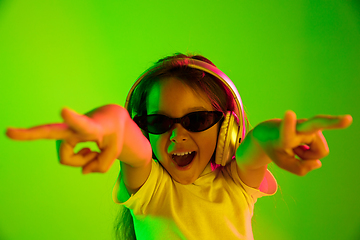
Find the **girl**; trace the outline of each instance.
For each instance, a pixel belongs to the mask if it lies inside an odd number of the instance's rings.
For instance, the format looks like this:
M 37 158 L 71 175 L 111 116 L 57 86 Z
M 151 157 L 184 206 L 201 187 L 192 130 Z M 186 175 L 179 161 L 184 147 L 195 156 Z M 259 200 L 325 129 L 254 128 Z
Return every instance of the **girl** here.
M 63 109 L 62 114 L 65 123 L 44 125 L 28 129 L 8 129 L 7 134 L 10 138 L 20 140 L 45 139 L 62 139 L 59 151 L 61 164 L 82 167 L 84 174 L 95 172 L 106 172 L 116 159 L 120 160 L 121 170 L 113 192 L 114 201 L 128 208 L 122 216 L 120 231 L 126 239 L 252 239 L 251 220 L 254 204 L 259 197 L 274 194 L 277 186 L 274 178 L 267 169 L 267 165 L 272 161 L 280 167 L 297 175 L 304 176 L 310 171 L 321 167 L 320 159 L 328 154 L 328 147 L 321 130 L 326 129 L 344 128 L 350 125 L 352 120 L 351 116 L 319 116 L 309 119 L 297 120 L 294 112 L 287 111 L 283 119 L 274 119 L 261 123 L 244 136 L 247 130 L 246 117 L 242 110 L 241 101 L 232 87 L 226 84 L 232 82 L 220 80 L 225 77 L 214 66 L 210 61 L 201 56 L 188 56 L 180 54 L 161 60 L 141 77 L 141 81 L 137 83 L 134 92 L 130 91 L 126 105 L 126 109 L 117 105 L 107 105 L 94 110 L 85 115 L 80 115 L 69 109 Z M 100 153 L 85 148 L 74 154 L 73 149 L 78 142 L 95 141 L 99 147 Z M 190 66 L 193 60 L 207 63 L 203 69 Z

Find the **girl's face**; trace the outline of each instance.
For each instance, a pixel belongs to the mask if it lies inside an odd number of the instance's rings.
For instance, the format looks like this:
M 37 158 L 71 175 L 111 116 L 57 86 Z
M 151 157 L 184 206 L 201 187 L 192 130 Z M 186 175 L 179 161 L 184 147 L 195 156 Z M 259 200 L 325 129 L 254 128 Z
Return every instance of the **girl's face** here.
M 216 147 L 219 123 L 204 131 L 200 132 L 191 132 L 183 128 L 181 124 L 177 123 L 169 130 L 165 133 L 159 135 L 153 134 L 149 134 L 149 138 L 153 151 L 161 164 L 176 181 L 182 184 L 191 184 L 199 177 L 211 159 Z M 210 101 L 204 92 L 199 91 L 195 91 L 179 80 L 175 78 L 167 78 L 160 81 L 153 86 L 148 97 L 148 107 L 147 105 L 148 114 L 162 114 L 172 118 L 179 118 L 191 112 L 202 111 L 214 111 Z M 185 153 L 188 152 L 193 152 L 194 157 L 190 163 L 185 165 L 178 162 L 178 157 L 173 155 L 175 153 Z

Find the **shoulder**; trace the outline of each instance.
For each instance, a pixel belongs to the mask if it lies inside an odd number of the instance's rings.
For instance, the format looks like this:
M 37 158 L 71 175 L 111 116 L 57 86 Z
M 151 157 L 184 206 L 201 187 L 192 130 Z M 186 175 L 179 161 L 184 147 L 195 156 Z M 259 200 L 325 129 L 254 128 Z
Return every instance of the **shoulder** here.
M 119 176 L 113 190 L 113 198 L 116 203 L 124 203 L 131 199 L 136 198 L 141 198 L 144 196 L 149 196 L 153 195 L 153 193 L 159 189 L 159 184 L 164 184 L 169 177 L 167 177 L 167 173 L 157 161 L 151 160 L 151 164 L 150 171 L 147 177 L 142 185 L 137 189 L 135 191 L 127 186 L 126 182 L 123 175 L 123 169 L 120 170 Z M 123 168 L 122 164 L 120 168 Z

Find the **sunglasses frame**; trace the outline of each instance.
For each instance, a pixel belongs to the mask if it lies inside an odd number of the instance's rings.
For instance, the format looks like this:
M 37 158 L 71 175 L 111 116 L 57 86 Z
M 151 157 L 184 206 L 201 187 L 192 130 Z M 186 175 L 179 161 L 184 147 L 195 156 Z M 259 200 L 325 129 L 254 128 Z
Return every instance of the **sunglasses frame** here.
M 178 123 L 182 125 L 182 127 L 191 132 L 201 132 L 206 130 L 210 128 L 220 121 L 223 117 L 224 117 L 222 112 L 218 111 L 197 111 L 195 112 L 191 112 L 187 114 L 180 118 L 171 118 L 165 115 L 161 114 L 153 114 L 141 116 L 135 116 L 133 119 L 136 124 L 143 130 L 149 133 L 155 134 L 159 135 L 165 133 L 171 129 L 175 123 Z M 213 121 L 210 125 L 203 129 L 199 130 L 194 130 L 188 127 L 185 122 L 189 115 L 200 114 L 203 113 L 210 114 L 208 113 L 214 114 L 214 119 L 217 121 Z M 167 118 L 167 121 L 169 121 L 169 125 L 165 128 L 165 126 L 163 131 L 149 131 L 147 118 L 154 116 L 159 116 Z

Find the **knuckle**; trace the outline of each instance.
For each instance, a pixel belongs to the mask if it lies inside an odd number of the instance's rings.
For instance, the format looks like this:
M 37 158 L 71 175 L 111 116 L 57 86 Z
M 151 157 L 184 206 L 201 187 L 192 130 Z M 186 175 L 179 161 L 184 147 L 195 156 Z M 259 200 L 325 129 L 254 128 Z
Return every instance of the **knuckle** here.
M 306 175 L 308 171 L 302 169 L 298 171 L 297 174 L 298 176 L 302 176 L 301 177 Z
M 106 173 L 108 170 L 109 169 L 105 166 L 100 166 L 98 170 L 100 173 Z
M 63 165 L 68 165 L 69 163 L 69 161 L 68 160 L 64 158 L 60 158 L 59 163 Z
M 294 174 L 296 174 L 298 176 L 305 176 L 305 171 L 300 168 L 299 168 L 295 170 Z
M 297 175 L 302 177 L 307 175 L 307 173 L 311 170 L 307 168 L 309 167 L 302 166 L 300 167 L 299 167 L 296 173 Z
M 325 156 L 329 155 L 329 149 L 327 149 L 329 148 L 325 149 L 324 153 L 324 157 L 327 157 Z
M 328 149 L 325 149 L 321 150 L 318 156 L 318 158 L 323 158 L 329 155 L 329 150 Z

